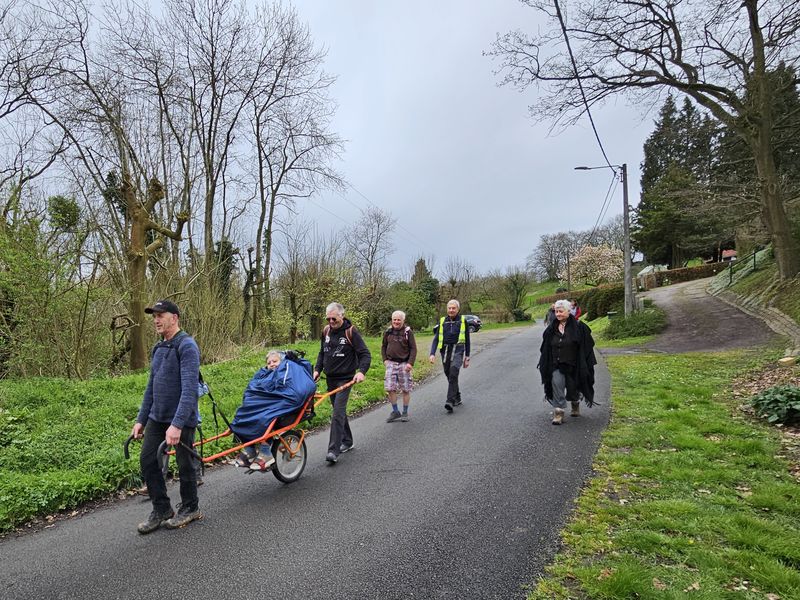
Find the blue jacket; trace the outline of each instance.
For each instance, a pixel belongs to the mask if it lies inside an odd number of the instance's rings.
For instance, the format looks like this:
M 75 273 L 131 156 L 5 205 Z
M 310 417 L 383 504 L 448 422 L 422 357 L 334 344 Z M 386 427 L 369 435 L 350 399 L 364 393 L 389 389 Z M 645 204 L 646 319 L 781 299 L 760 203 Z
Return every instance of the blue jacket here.
M 250 441 L 262 436 L 275 418 L 295 411 L 302 407 L 307 399 L 316 392 L 316 383 L 312 380 L 311 366 L 309 362 L 303 359 L 297 362 L 285 358 L 275 370 L 262 368 L 254 375 L 244 392 L 242 405 L 238 408 L 230 428 L 242 441 Z
M 136 421 L 146 426 L 148 420 L 163 423 L 169 423 L 182 430 L 183 426 L 196 427 L 198 423 L 198 388 L 200 357 L 200 351 L 194 339 L 183 331 L 179 331 L 171 340 L 164 340 L 155 345 L 152 354 L 150 375 L 142 403 Z

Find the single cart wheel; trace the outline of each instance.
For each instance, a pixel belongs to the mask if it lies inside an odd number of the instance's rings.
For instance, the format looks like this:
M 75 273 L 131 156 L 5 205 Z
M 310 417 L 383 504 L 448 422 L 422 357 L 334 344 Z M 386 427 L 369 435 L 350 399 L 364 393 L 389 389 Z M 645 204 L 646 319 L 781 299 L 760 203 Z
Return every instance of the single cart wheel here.
M 292 450 L 295 456 L 291 456 L 283 442 L 277 438 L 273 441 L 272 448 L 272 452 L 275 459 L 275 463 L 272 468 L 273 475 L 280 481 L 287 484 L 296 481 L 301 475 L 305 467 L 307 460 L 307 450 L 305 442 L 300 432 L 296 430 L 291 430 L 281 436 L 285 442 Z

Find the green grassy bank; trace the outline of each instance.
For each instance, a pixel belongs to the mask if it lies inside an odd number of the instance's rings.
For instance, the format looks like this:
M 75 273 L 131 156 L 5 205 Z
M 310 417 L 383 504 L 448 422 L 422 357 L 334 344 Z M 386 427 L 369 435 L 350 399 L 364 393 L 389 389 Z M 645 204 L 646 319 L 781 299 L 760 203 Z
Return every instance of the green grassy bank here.
M 613 417 L 595 461 L 595 476 L 588 482 L 563 532 L 563 548 L 529 597 L 537 599 L 570 598 L 628 599 L 633 598 L 774 599 L 800 598 L 800 485 L 790 476 L 787 464 L 780 456 L 779 434 L 773 429 L 744 417 L 729 392 L 732 379 L 744 370 L 758 366 L 767 359 L 761 351 L 675 355 L 620 355 L 607 358 L 612 380 Z

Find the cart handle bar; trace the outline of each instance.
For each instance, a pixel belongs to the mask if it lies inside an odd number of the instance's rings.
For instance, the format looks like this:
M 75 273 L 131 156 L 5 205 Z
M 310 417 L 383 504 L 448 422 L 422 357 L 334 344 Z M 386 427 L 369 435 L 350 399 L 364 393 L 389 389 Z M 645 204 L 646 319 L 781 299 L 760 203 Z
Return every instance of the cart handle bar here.
M 321 404 L 323 400 L 345 389 L 354 385 L 356 381 L 352 380 L 335 389 L 323 394 L 315 394 L 314 396 L 315 400 L 314 407 L 315 408 Z
M 203 459 L 193 448 L 181 441 L 178 445 L 182 446 L 189 454 L 197 460 L 202 463 Z M 157 451 L 157 455 L 163 454 L 167 454 L 168 452 L 167 448 L 172 445 L 167 444 L 166 440 L 163 440 L 159 446 Z
M 355 384 L 355 380 L 351 380 L 343 385 L 323 394 L 314 394 L 314 408 L 318 407 L 325 399 Z M 130 458 L 129 447 L 131 441 L 135 439 L 131 434 L 124 443 L 124 456 L 126 460 Z M 202 461 L 198 453 L 194 449 L 189 447 L 182 442 L 179 443 L 192 454 L 196 458 Z M 166 444 L 166 440 L 159 445 L 157 454 L 163 453 L 167 453 Z M 204 441 L 209 442 L 230 434 L 230 429 L 219 435 Z M 242 447 L 265 441 L 266 435 L 247 444 L 240 445 Z M 268 430 L 267 435 L 271 432 Z M 198 441 L 195 445 L 199 445 Z M 215 457 L 207 457 L 211 459 Z

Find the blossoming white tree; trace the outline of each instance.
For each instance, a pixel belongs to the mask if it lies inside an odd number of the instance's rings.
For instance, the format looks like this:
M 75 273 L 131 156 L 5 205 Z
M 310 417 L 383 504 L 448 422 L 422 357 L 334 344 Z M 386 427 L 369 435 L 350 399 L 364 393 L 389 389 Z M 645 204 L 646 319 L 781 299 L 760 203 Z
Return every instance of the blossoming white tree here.
M 623 254 L 620 250 L 612 248 L 606 245 L 596 246 L 587 245 L 581 248 L 577 254 L 570 258 L 569 267 L 569 274 L 565 269 L 559 272 L 559 279 L 564 280 L 569 279 L 572 283 L 599 284 L 622 280 L 624 267 Z

